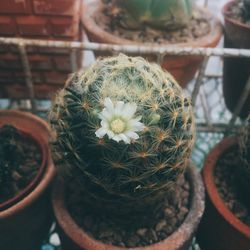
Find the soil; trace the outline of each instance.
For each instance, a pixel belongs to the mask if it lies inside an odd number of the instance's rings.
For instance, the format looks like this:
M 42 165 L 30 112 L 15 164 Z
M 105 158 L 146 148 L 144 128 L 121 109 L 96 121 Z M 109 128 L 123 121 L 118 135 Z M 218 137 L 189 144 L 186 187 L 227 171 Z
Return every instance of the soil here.
M 15 140 L 15 145 L 22 150 L 21 156 L 19 151 L 14 152 L 10 156 L 8 160 L 4 159 L 4 162 L 1 158 L 1 164 L 3 163 L 12 169 L 12 171 L 9 178 L 8 177 L 8 182 L 4 183 L 4 187 L 0 191 L 0 203 L 4 202 L 12 198 L 22 191 L 30 184 L 33 179 L 37 174 L 42 161 L 40 150 L 33 140 L 22 135 L 19 138 Z
M 122 226 L 110 220 L 104 215 L 100 214 L 94 214 L 89 211 L 86 211 L 86 207 L 82 200 L 82 193 L 80 193 L 74 183 L 71 183 L 71 186 L 68 191 L 66 200 L 70 214 L 77 224 L 87 232 L 90 236 L 107 244 L 124 247 L 137 247 L 149 245 L 163 240 L 173 233 L 184 221 L 189 211 L 190 203 L 190 187 L 189 183 L 185 177 L 181 176 L 176 183 L 176 185 L 173 189 L 174 191 L 168 193 L 164 202 L 164 205 L 162 209 L 156 217 L 160 219 L 151 226 L 142 228 L 135 228 L 126 226 Z
M 245 203 L 240 195 L 242 192 L 239 192 L 239 180 L 238 176 L 239 164 L 241 164 L 239 160 L 239 150 L 236 148 L 234 148 L 225 153 L 219 160 L 215 169 L 214 178 L 215 183 L 217 187 L 220 197 L 222 198 L 226 205 L 234 215 L 244 223 L 250 227 L 250 209 Z
M 130 30 L 122 28 L 120 24 L 120 15 L 114 15 L 111 8 L 104 7 L 104 9 L 95 14 L 95 21 L 97 25 L 107 32 L 121 38 L 143 43 L 173 44 L 180 43 L 185 43 L 193 41 L 198 39 L 208 34 L 211 28 L 208 18 L 206 18 L 207 15 L 201 10 L 197 9 L 194 14 L 188 25 L 179 29 L 175 30 L 160 30 L 147 27 L 143 30 Z
M 227 16 L 240 22 L 245 24 L 250 25 L 250 19 L 246 17 L 243 6 L 243 0 L 239 0 L 234 2 L 233 2 L 230 6 L 227 13 L 226 14 Z

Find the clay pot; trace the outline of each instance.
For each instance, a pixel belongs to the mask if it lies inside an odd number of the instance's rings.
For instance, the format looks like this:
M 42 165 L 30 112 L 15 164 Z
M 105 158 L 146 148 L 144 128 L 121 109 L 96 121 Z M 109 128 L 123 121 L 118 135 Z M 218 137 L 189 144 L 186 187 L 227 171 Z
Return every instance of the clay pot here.
M 65 202 L 65 187 L 63 181 L 57 180 L 53 189 L 52 199 L 53 207 L 58 227 L 63 250 L 78 250 L 82 249 L 89 250 L 125 250 L 129 248 L 117 247 L 103 243 L 91 237 L 78 226 L 72 218 L 67 210 Z M 191 242 L 204 210 L 204 187 L 199 173 L 196 167 L 190 166 L 187 170 L 187 174 L 191 187 L 192 194 L 191 195 L 191 205 L 190 210 L 186 218 L 182 224 L 171 236 L 160 242 L 146 247 L 130 248 L 128 249 L 141 250 L 176 250 L 187 249 Z
M 206 190 L 206 206 L 204 215 L 202 219 L 198 230 L 197 239 L 202 249 L 207 250 L 249 250 L 250 244 L 250 228 L 239 220 L 227 207 L 224 203 L 219 194 L 214 181 L 214 170 L 216 166 L 217 162 L 221 155 L 231 148 L 237 146 L 237 139 L 234 137 L 230 137 L 222 140 L 207 156 L 202 174 Z
M 82 21 L 88 36 L 91 41 L 101 43 L 112 44 L 116 44 L 123 45 L 132 44 L 140 46 L 145 44 L 121 38 L 107 32 L 97 25 L 95 21 L 95 17 L 101 12 L 104 6 L 100 1 L 96 0 L 89 3 L 84 2 L 83 7 L 84 11 L 83 12 Z M 197 56 L 165 56 L 162 63 L 162 67 L 168 70 L 176 79 L 179 84 L 184 87 L 190 80 L 192 80 L 200 65 L 202 63 L 203 57 Z M 193 42 L 168 45 L 168 47 L 215 47 L 218 43 L 221 37 L 222 32 L 222 28 L 220 23 L 218 19 L 206 10 L 206 12 L 210 21 L 211 28 L 211 32 L 205 36 L 194 41 Z M 156 55 L 146 55 L 147 59 L 151 61 L 157 61 Z M 147 47 L 158 46 L 155 44 L 148 44 Z M 103 55 L 105 54 L 96 53 L 96 55 Z
M 226 105 L 229 110 L 233 112 L 240 98 L 246 84 L 247 80 L 250 75 L 250 58 L 225 58 L 224 61 L 223 84 L 223 91 Z M 225 27 L 225 38 L 224 47 L 227 48 L 250 49 L 250 25 L 242 23 L 237 20 L 231 18 L 228 14 L 230 8 L 236 1 L 231 1 L 224 5 L 222 12 L 224 17 Z M 242 109 L 240 113 L 240 118 L 246 118 L 250 109 L 250 95 L 249 95 L 245 104 Z
M 42 149 L 43 156 L 42 157 L 46 163 L 41 175 L 33 187 L 33 190 L 29 190 L 21 200 L 16 201 L 16 203 L 4 210 L 0 211 L 0 249 L 9 250 L 39 250 L 42 242 L 47 234 L 52 223 L 52 210 L 50 200 L 50 185 L 55 175 L 55 171 L 48 146 L 48 142 L 50 135 L 50 131 L 46 122 L 39 118 L 31 114 L 18 111 L 0 111 L 0 126 L 7 124 L 13 125 L 22 131 L 24 131 L 34 140 L 39 144 Z

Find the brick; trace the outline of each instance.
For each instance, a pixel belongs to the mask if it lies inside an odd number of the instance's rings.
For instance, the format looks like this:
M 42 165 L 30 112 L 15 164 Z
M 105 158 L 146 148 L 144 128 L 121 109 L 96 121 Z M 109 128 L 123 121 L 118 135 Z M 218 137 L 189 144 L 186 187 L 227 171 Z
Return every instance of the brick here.
M 3 14 L 27 14 L 31 12 L 31 10 L 29 0 L 0 0 L 0 13 Z
M 56 71 L 52 71 L 50 72 L 44 72 L 44 75 L 46 83 L 50 84 L 54 84 L 64 86 L 65 83 L 67 79 L 69 74 L 67 73 L 60 72 Z
M 16 19 L 18 26 L 20 34 L 24 36 L 43 36 L 45 37 L 49 35 L 48 20 L 45 18 L 33 16 L 25 16 L 21 17 L 17 17 Z
M 3 98 L 13 98 L 17 99 L 26 98 L 30 97 L 28 95 L 27 89 L 24 85 L 16 84 L 5 84 L 7 85 L 1 87 L 0 97 Z M 35 85 L 34 88 L 35 93 L 35 97 L 39 99 L 50 98 L 48 99 L 52 98 L 56 91 L 61 88 L 61 86 L 55 85 L 50 85 L 43 84 L 39 85 Z
M 44 83 L 44 77 L 42 72 L 40 72 L 32 71 L 32 80 L 34 84 L 40 84 Z M 15 75 L 16 83 L 23 84 L 25 84 L 25 79 L 24 72 L 22 71 L 17 72 L 16 70 Z
M 52 33 L 54 37 L 74 37 L 78 35 L 79 31 L 79 18 L 56 18 L 54 17 L 50 19 L 50 21 L 52 29 Z
M 69 55 L 54 55 L 53 58 L 56 69 L 60 71 L 64 71 L 71 72 L 71 66 L 70 53 L 67 54 Z
M 80 1 L 78 0 L 33 0 L 33 5 L 34 11 L 36 14 L 45 15 L 57 15 L 70 16 L 74 16 L 78 11 L 79 13 L 80 5 Z
M 14 72 L 10 71 L 5 71 L 7 70 L 0 69 L 0 85 L 5 84 L 7 84 L 15 82 L 15 76 Z
M 35 54 L 30 54 L 28 57 L 29 62 L 32 70 L 49 70 L 53 69 L 52 60 L 50 56 Z
M 13 18 L 12 17 L 4 16 L 0 16 L 0 35 L 5 35 L 10 36 L 10 35 L 14 36 L 17 32 L 16 24 L 15 23 Z
M 4 54 L 0 54 L 0 69 L 22 69 L 22 64 L 20 58 L 21 57 L 17 54 L 10 53 L 6 53 Z

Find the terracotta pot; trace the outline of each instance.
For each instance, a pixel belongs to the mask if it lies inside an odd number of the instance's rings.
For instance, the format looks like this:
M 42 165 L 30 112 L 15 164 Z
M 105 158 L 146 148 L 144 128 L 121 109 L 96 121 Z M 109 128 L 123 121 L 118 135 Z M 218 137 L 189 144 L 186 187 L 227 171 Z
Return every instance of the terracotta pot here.
M 187 172 L 188 179 L 190 183 L 192 192 L 191 197 L 191 208 L 186 218 L 180 227 L 170 236 L 166 239 L 158 243 L 146 247 L 130 248 L 128 249 L 141 250 L 176 250 L 187 249 L 191 242 L 204 210 L 204 187 L 199 173 L 195 166 L 189 166 Z M 62 244 L 62 250 L 78 250 L 82 249 L 89 250 L 124 250 L 129 248 L 117 247 L 103 243 L 91 237 L 80 228 L 74 221 L 67 210 L 65 203 L 65 187 L 63 182 L 58 180 L 53 189 L 52 202 L 55 215 L 59 230 L 59 233 Z
M 225 58 L 224 61 L 223 84 L 223 91 L 226 105 L 229 110 L 233 112 L 240 98 L 250 74 L 250 58 Z M 224 17 L 225 27 L 225 38 L 224 47 L 227 48 L 250 49 L 250 25 L 244 24 L 236 20 L 229 17 L 228 14 L 230 8 L 236 1 L 230 1 L 223 7 L 222 12 Z M 241 118 L 246 118 L 250 109 L 250 94 L 240 114 Z
M 146 45 L 143 43 L 135 42 L 131 40 L 124 39 L 107 32 L 97 25 L 94 19 L 98 14 L 98 12 L 102 11 L 103 5 L 100 1 L 95 0 L 90 3 L 83 3 L 84 14 L 82 17 L 82 21 L 85 28 L 88 36 L 91 41 L 96 42 L 110 44 L 115 44 L 124 45 L 128 44 L 141 45 Z M 192 80 L 203 59 L 202 57 L 198 56 L 165 56 L 163 59 L 162 67 L 167 69 L 176 79 L 181 86 L 185 86 L 190 80 Z M 221 37 L 222 33 L 222 28 L 220 23 L 218 19 L 206 10 L 207 15 L 210 19 L 211 28 L 211 32 L 205 36 L 192 42 L 186 43 L 180 43 L 167 46 L 172 47 L 215 47 L 218 43 Z M 157 61 L 156 55 L 147 55 L 146 58 L 152 61 Z M 149 44 L 146 46 L 153 47 L 151 46 L 157 47 L 157 44 Z M 101 55 L 100 53 L 96 53 L 96 55 Z
M 20 1 L 12 0 L 0 1 L 0 36 L 5 37 L 20 37 L 30 39 L 54 40 L 69 41 L 83 41 L 84 37 L 84 33 L 80 23 L 81 0 L 22 0 Z M 57 48 L 43 48 L 30 46 L 26 47 L 33 80 L 35 87 L 35 98 L 50 98 L 51 93 L 55 93 L 58 89 L 63 87 L 66 80 L 73 69 L 71 63 L 72 58 L 69 50 Z M 5 98 L 27 98 L 27 91 L 20 53 L 16 46 L 4 45 L 0 44 L 0 76 L 1 96 Z M 83 57 L 83 52 L 77 51 L 75 64 L 78 70 L 82 67 Z
M 217 162 L 221 155 L 231 148 L 237 145 L 237 139 L 234 137 L 230 137 L 222 140 L 207 156 L 202 174 L 206 190 L 206 205 L 205 212 L 200 224 L 197 236 L 198 241 L 202 249 L 207 250 L 249 250 L 250 246 L 250 228 L 239 220 L 227 207 L 221 198 L 214 182 L 214 170 L 216 166 Z
M 42 157 L 46 159 L 46 166 L 39 182 L 28 194 L 16 203 L 4 210 L 0 212 L 0 249 L 9 250 L 38 250 L 47 234 L 52 223 L 52 210 L 50 200 L 50 185 L 55 175 L 55 170 L 48 147 L 48 143 L 50 136 L 50 131 L 46 122 L 39 118 L 31 114 L 18 111 L 0 111 L 0 126 L 6 124 L 10 124 L 27 133 L 45 148 L 46 155 Z

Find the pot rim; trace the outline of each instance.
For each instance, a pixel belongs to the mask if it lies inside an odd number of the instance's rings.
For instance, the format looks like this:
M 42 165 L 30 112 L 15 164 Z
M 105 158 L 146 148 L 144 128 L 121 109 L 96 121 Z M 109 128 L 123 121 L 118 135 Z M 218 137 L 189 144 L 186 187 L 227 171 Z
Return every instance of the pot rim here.
M 92 13 L 99 9 L 103 9 L 103 5 L 99 0 L 94 0 L 88 3 L 84 2 L 83 5 L 83 9 L 81 19 L 87 33 L 94 33 L 97 37 L 101 38 L 111 44 L 134 45 L 136 44 L 146 46 L 153 48 L 161 48 L 162 46 L 175 47 L 208 47 L 215 43 L 217 44 L 221 38 L 222 32 L 222 27 L 221 23 L 217 17 L 211 12 L 205 8 L 199 8 L 206 11 L 203 12 L 207 14 L 210 21 L 211 30 L 208 34 L 200 38 L 190 42 L 184 43 L 167 44 L 163 44 L 155 45 L 154 43 L 150 43 L 146 44 L 142 42 L 137 42 L 130 40 L 118 37 L 110 33 L 105 31 L 98 26 L 92 18 L 93 14 Z
M 245 24 L 235 19 L 228 16 L 229 11 L 228 13 L 229 6 L 230 8 L 232 4 L 236 2 L 235 0 L 232 0 L 223 5 L 222 10 L 221 8 L 221 12 L 223 16 L 225 21 L 234 25 L 244 27 L 242 28 L 250 29 L 250 25 Z
M 36 131 L 37 135 L 32 134 L 31 138 L 35 137 L 37 140 L 41 140 L 44 145 L 46 149 L 45 154 L 46 152 L 45 160 L 46 162 L 43 174 L 41 176 L 40 181 L 34 188 L 34 189 L 19 201 L 13 205 L 2 211 L 0 211 L 0 221 L 7 218 L 12 216 L 17 213 L 21 211 L 26 207 L 31 206 L 44 192 L 44 191 L 49 185 L 55 177 L 55 170 L 48 144 L 49 139 L 50 135 L 50 129 L 47 123 L 42 119 L 30 113 L 14 110 L 0 110 L 0 120 L 2 119 L 15 120 L 13 123 L 17 128 L 22 130 L 22 124 L 21 120 L 24 119 L 32 124 L 32 126 L 36 126 Z M 44 132 L 37 133 L 39 130 Z M 7 122 L 10 123 L 12 122 Z
M 28 185 L 23 189 L 19 192 L 17 194 L 1 203 L 0 204 L 0 211 L 2 211 L 13 205 L 19 201 L 25 196 L 30 193 L 35 186 L 39 183 L 46 168 L 47 159 L 48 155 L 48 147 L 42 138 L 35 137 L 30 135 L 29 131 L 25 129 L 18 129 L 18 130 L 22 136 L 23 139 L 27 138 L 27 139 L 32 141 L 38 148 L 41 156 L 41 160 L 37 173 Z
M 76 224 L 72 218 L 67 210 L 64 198 L 65 187 L 63 181 L 59 179 L 55 182 L 52 192 L 52 203 L 56 220 L 59 226 L 70 239 L 76 244 L 80 247 L 93 250 L 123 250 L 127 249 L 140 250 L 166 250 L 166 245 L 168 250 L 175 250 L 170 246 L 178 246 L 177 249 L 182 246 L 187 244 L 192 237 L 194 233 L 197 228 L 204 211 L 205 205 L 205 197 L 204 188 L 203 184 L 202 179 L 198 170 L 194 165 L 190 164 L 187 169 L 188 177 L 192 190 L 192 199 L 190 207 L 189 212 L 182 224 L 178 228 L 177 230 L 164 240 L 154 244 L 143 247 L 130 248 L 120 247 L 109 245 L 102 242 L 91 237 L 81 228 Z
M 213 175 L 216 164 L 220 156 L 227 150 L 233 146 L 237 144 L 237 137 L 229 137 L 225 138 L 219 143 L 211 150 L 206 158 L 203 169 L 202 174 L 207 194 L 213 205 L 217 211 L 231 226 L 244 235 L 250 239 L 250 228 L 242 222 L 231 212 L 223 201 L 218 192 L 215 184 Z

